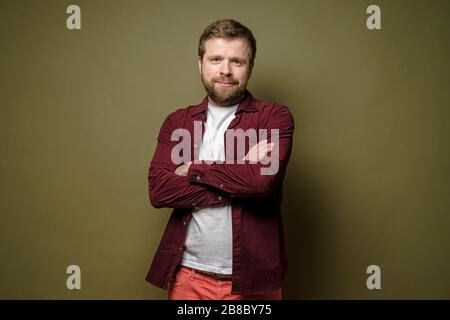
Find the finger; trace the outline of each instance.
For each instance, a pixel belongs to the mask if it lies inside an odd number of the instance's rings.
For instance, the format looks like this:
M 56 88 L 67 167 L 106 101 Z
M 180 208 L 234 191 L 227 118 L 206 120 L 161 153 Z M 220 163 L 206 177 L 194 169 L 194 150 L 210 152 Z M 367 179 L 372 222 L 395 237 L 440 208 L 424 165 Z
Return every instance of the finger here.
M 273 149 L 275 144 L 274 143 L 270 143 L 263 148 L 259 150 L 258 157 L 258 161 L 259 161 L 268 155 Z
M 263 147 L 267 144 L 267 140 L 263 140 L 265 141 L 262 141 L 258 143 L 253 146 L 252 147 L 249 152 L 257 150 L 259 148 Z
M 259 153 L 264 152 L 264 151 L 267 146 L 267 139 L 264 139 L 259 142 L 251 147 L 250 149 L 243 159 L 244 160 L 249 160 L 256 159 L 253 161 L 257 161 L 258 152 Z M 264 150 L 262 151 L 257 151 L 259 150 Z
M 263 146 L 263 145 L 267 144 L 267 140 L 265 139 L 255 144 L 253 147 Z
M 263 144 L 268 142 L 267 139 L 266 139 L 259 141 L 258 144 Z
M 271 151 L 271 150 L 269 146 L 267 146 L 259 150 L 257 157 L 257 161 L 259 161 L 264 158 L 267 154 L 267 153 Z
M 264 140 L 252 146 L 246 155 L 243 159 L 243 160 L 247 160 L 255 154 L 257 153 L 258 148 L 263 147 L 267 142 L 267 140 Z
M 273 150 L 274 146 L 274 143 L 269 143 L 271 144 L 266 145 L 264 149 L 266 151 L 264 152 L 269 152 Z

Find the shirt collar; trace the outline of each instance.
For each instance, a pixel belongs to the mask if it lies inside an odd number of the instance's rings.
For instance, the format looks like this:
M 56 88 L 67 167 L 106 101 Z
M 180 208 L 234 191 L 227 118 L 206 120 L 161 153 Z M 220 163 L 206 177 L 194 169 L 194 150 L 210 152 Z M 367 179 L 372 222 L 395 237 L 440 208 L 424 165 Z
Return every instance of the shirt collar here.
M 253 111 L 257 111 L 257 107 L 256 107 L 253 95 L 247 90 L 246 89 L 244 96 L 244 97 L 239 104 L 236 110 L 235 114 L 237 114 L 242 111 L 252 112 Z M 208 96 L 206 96 L 201 103 L 192 107 L 191 108 L 190 113 L 191 117 L 193 117 L 200 113 L 205 112 L 207 111 L 208 107 Z

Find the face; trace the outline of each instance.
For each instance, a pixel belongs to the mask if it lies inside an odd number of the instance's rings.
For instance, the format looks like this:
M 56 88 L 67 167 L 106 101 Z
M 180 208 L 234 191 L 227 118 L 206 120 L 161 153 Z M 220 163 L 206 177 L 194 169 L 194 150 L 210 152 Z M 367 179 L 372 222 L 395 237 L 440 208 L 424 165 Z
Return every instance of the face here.
M 205 50 L 203 59 L 199 58 L 198 63 L 202 81 L 209 97 L 210 102 L 218 106 L 228 106 L 236 104 L 242 99 L 253 67 L 250 63 L 250 58 L 251 50 L 245 38 L 241 38 L 227 39 L 214 37 L 205 41 Z

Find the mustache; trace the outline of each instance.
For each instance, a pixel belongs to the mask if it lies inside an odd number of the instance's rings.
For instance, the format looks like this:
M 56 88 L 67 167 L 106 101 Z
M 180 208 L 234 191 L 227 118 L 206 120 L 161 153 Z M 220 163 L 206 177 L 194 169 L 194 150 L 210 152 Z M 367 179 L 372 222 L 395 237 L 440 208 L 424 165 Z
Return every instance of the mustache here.
M 215 82 L 219 82 L 229 84 L 236 84 L 240 83 L 236 80 L 232 78 L 226 77 L 215 77 L 217 78 L 213 78 L 214 83 Z

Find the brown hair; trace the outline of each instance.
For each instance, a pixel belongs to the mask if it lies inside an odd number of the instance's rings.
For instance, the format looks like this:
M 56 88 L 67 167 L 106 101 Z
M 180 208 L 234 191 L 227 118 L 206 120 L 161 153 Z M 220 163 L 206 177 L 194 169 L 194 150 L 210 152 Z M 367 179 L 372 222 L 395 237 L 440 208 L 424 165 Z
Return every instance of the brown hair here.
M 202 59 L 205 52 L 205 48 L 204 45 L 207 40 L 213 37 L 224 38 L 228 39 L 239 38 L 245 38 L 247 41 L 251 49 L 250 64 L 253 64 L 256 54 L 256 41 L 250 29 L 243 25 L 239 22 L 233 19 L 222 19 L 214 22 L 205 28 L 200 38 L 198 48 L 198 56 Z

